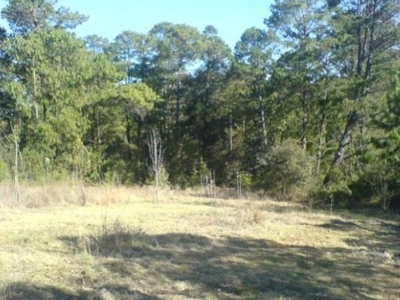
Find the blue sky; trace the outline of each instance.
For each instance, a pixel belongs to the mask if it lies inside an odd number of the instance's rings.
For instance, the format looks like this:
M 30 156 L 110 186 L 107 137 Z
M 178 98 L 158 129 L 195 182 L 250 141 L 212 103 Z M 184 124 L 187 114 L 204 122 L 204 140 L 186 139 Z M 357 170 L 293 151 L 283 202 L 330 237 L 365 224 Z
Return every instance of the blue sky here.
M 59 0 L 57 5 L 62 5 L 89 16 L 89 20 L 75 30 L 78 36 L 85 36 L 89 34 L 96 34 L 112 40 L 119 34 L 126 30 L 130 30 L 145 34 L 157 23 L 167 21 L 174 23 L 183 23 L 197 27 L 201 31 L 208 25 L 214 25 L 217 29 L 221 38 L 232 48 L 239 39 L 244 30 L 253 26 L 264 29 L 263 19 L 269 15 L 269 8 L 273 0 L 111 0 Z M 4 7 L 6 0 L 0 0 L 0 8 Z M 0 22 L 4 24 L 4 20 Z

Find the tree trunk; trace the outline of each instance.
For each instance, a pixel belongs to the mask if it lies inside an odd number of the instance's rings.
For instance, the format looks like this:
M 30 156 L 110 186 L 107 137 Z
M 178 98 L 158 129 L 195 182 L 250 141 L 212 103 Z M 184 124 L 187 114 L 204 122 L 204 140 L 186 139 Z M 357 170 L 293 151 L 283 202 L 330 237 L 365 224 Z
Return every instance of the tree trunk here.
M 233 149 L 233 126 L 232 115 L 231 113 L 229 118 L 230 124 L 229 134 L 230 140 L 230 150 L 232 153 Z
M 33 75 L 32 73 L 33 79 L 33 90 L 34 98 L 33 103 L 35 115 L 36 120 L 38 120 L 39 116 L 38 106 L 37 99 L 37 79 L 35 65 L 35 57 L 32 57 L 33 71 Z
M 262 104 L 262 97 L 260 93 L 258 96 L 258 102 L 260 113 L 261 120 L 263 132 L 263 138 L 265 147 L 266 146 L 268 145 L 267 132 L 266 128 L 265 119 L 264 110 Z
M 176 99 L 175 118 L 175 124 L 176 138 L 179 138 L 180 136 L 180 129 L 179 122 L 181 107 L 181 80 L 182 68 L 179 68 L 178 81 Z
M 307 97 L 305 88 L 303 86 L 302 91 L 302 114 L 303 114 L 302 118 L 301 133 L 302 131 L 301 142 L 301 146 L 304 151 L 306 150 L 307 146 L 307 133 L 308 121 L 307 108 L 306 97 Z
M 156 202 L 158 205 L 159 201 L 159 187 L 160 173 L 163 167 L 163 146 L 161 138 L 157 130 L 153 129 L 152 129 L 149 135 L 148 145 L 149 149 L 149 152 L 152 163 L 151 169 L 153 170 L 154 174 L 154 181 L 156 193 Z
M 19 200 L 20 193 L 19 188 L 19 159 L 18 161 L 19 155 L 20 146 L 19 141 L 19 136 L 15 128 L 12 128 L 12 136 L 14 147 L 14 170 L 13 175 L 14 193 L 14 197 L 16 202 L 20 201 Z
M 14 182 L 14 188 L 17 190 L 19 186 L 19 165 L 18 161 L 19 147 L 18 137 L 14 131 L 13 135 L 14 143 Z
M 325 108 L 326 110 L 327 94 L 327 90 L 325 87 L 323 103 L 321 110 L 320 119 L 320 123 L 318 131 L 318 138 L 316 166 L 315 169 L 315 176 L 318 177 L 319 175 L 321 162 L 322 160 L 322 154 L 323 140 L 324 134 L 326 127 L 326 113 Z
M 331 164 L 331 166 L 335 168 L 339 167 L 342 162 L 343 162 L 345 153 L 350 144 L 352 132 L 358 123 L 360 118 L 359 113 L 356 111 L 352 111 L 349 115 L 347 124 L 346 125 L 345 130 L 342 136 L 340 143 L 333 160 Z M 329 173 L 325 176 L 324 182 L 324 186 L 329 186 L 331 182 L 331 179 Z

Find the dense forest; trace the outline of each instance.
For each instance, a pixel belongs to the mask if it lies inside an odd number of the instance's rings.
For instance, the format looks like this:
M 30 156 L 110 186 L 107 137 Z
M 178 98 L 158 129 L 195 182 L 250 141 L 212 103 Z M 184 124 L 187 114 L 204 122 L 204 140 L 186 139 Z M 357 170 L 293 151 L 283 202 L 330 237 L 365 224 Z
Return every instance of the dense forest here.
M 400 204 L 400 3 L 392 0 L 276 0 L 263 28 L 249 28 L 242 35 L 233 52 L 218 35 L 217 29 L 210 25 L 201 32 L 190 25 L 164 22 L 157 24 L 146 34 L 140 34 L 128 28 L 110 41 L 94 34 L 80 39 L 73 30 L 89 18 L 66 7 L 59 7 L 56 0 L 8 0 L 0 15 L 10 26 L 0 29 L 0 124 L 1 128 L 0 179 L 17 182 L 48 182 L 73 177 L 89 183 L 112 182 L 120 184 L 150 184 L 153 179 L 154 169 L 158 169 L 161 183 L 176 187 L 198 186 L 206 177 L 213 177 L 217 186 L 236 187 L 239 181 L 243 188 L 263 191 L 285 199 L 307 201 L 311 204 L 335 203 L 352 207 L 358 205 L 378 205 L 387 210 Z M 158 151 L 158 165 L 154 168 L 152 148 Z

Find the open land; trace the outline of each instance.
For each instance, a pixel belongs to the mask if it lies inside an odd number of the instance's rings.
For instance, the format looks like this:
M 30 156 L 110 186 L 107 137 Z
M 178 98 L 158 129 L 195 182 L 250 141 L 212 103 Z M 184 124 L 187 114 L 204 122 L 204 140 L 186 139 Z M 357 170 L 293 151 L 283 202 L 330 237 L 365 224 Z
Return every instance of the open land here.
M 305 299 L 400 299 L 400 228 L 398 217 L 371 210 L 347 212 L 311 211 L 298 205 L 249 196 L 244 199 L 228 199 L 220 191 L 216 198 L 207 198 L 202 191 L 162 191 L 160 203 L 155 204 L 153 191 L 149 188 L 45 186 L 23 188 L 17 205 L 3 199 L 10 196 L 3 188 L 0 221 L 0 299 Z

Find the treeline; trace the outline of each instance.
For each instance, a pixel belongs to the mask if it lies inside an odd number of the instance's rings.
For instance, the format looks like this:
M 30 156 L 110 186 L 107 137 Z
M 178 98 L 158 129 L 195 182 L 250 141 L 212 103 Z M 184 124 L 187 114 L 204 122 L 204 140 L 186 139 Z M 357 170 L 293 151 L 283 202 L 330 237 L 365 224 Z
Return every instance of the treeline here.
M 375 0 L 352 1 L 348 0 L 276 0 L 263 28 L 250 28 L 244 32 L 232 53 L 213 26 L 208 26 L 201 32 L 187 24 L 157 23 L 146 35 L 127 30 L 110 41 L 96 34 L 79 39 L 72 30 L 88 18 L 64 7 L 57 7 L 51 0 L 9 0 L 0 15 L 8 22 L 10 30 L 0 29 L 0 104 L 2 135 L 0 174 L 2 179 L 33 181 L 54 180 L 72 176 L 94 183 L 106 181 L 127 184 L 145 184 L 151 182 L 153 177 L 149 152 L 149 132 L 158 132 L 163 146 L 163 183 L 183 187 L 199 185 L 201 179 L 212 174 L 218 186 L 235 187 L 239 181 L 243 187 L 264 190 L 276 196 L 320 203 L 334 201 L 343 205 L 375 204 L 387 209 L 392 205 L 400 204 L 400 135 L 400 63 L 399 1 Z

